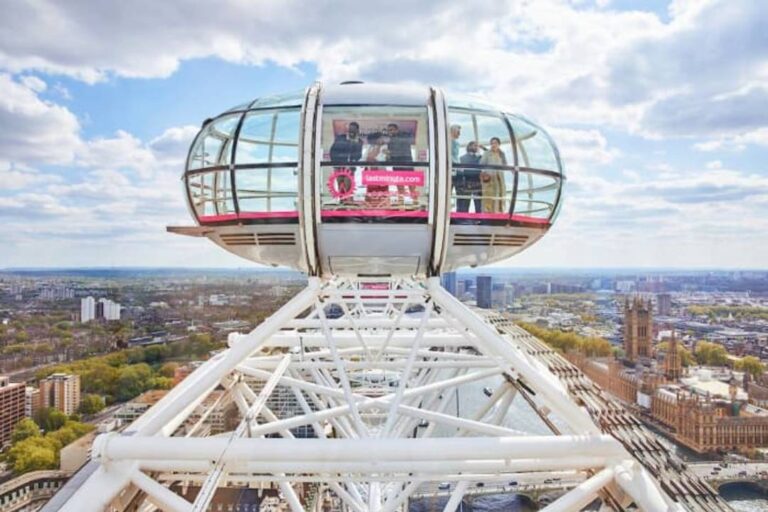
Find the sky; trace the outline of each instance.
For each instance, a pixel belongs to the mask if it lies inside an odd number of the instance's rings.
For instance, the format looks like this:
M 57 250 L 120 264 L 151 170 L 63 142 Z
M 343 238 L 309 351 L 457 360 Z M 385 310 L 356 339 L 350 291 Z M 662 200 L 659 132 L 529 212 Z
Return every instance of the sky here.
M 259 96 L 301 89 L 318 80 L 329 83 L 347 80 L 432 84 L 450 91 L 483 95 L 547 126 L 560 148 L 568 178 L 562 212 L 555 226 L 538 244 L 502 264 L 514 267 L 621 267 L 768 268 L 768 9 L 764 0 L 533 0 L 412 2 L 224 0 L 215 3 L 186 0 L 116 2 L 5 0 L 0 25 L 0 267 L 165 266 L 222 267 L 253 266 L 205 240 L 166 234 L 165 225 L 190 225 L 180 179 L 188 146 L 204 119 Z

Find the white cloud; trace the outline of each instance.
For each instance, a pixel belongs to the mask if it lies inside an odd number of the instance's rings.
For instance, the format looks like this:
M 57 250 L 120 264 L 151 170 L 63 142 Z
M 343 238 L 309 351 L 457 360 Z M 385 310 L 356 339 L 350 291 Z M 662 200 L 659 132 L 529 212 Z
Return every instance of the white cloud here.
M 0 73 L 0 138 L 0 155 L 6 160 L 17 162 L 69 163 L 80 144 L 79 132 L 80 128 L 79 123 L 74 114 L 64 107 L 41 100 L 37 94 L 40 84 L 33 83 L 36 79 L 29 77 L 20 82 L 13 79 L 10 75 Z
M 610 163 L 620 154 L 616 148 L 609 148 L 607 139 L 598 129 L 585 129 L 551 128 L 550 133 L 556 142 L 562 157 L 569 167 L 573 165 L 581 166 L 598 165 Z
M 135 171 L 140 177 L 148 177 L 154 172 L 157 162 L 155 155 L 139 139 L 124 131 L 120 130 L 111 138 L 98 138 L 88 141 L 82 145 L 77 153 L 76 160 L 77 165 L 91 168 L 112 170 L 119 169 L 129 169 Z
M 29 89 L 37 93 L 43 92 L 47 89 L 47 85 L 44 81 L 39 78 L 35 76 L 29 75 L 20 77 L 19 82 Z
M 5 191 L 26 189 L 34 185 L 41 187 L 53 183 L 61 182 L 61 177 L 57 175 L 47 174 L 41 173 L 34 169 L 22 164 L 16 164 L 0 161 L 0 192 Z
M 698 150 L 708 152 L 724 150 L 731 151 L 742 151 L 750 145 L 768 147 L 768 128 L 765 127 L 745 133 L 729 137 L 723 137 L 694 144 L 693 147 Z

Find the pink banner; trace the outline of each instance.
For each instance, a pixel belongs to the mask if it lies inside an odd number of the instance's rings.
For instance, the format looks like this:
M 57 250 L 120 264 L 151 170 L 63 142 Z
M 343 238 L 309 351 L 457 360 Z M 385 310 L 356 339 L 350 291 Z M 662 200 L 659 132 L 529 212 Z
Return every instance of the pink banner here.
M 390 290 L 390 283 L 361 283 L 360 288 L 364 290 Z
M 388 186 L 392 185 L 399 186 L 424 186 L 424 172 L 416 170 L 412 171 L 397 171 L 375 170 L 364 170 L 362 174 L 362 184 L 366 186 Z

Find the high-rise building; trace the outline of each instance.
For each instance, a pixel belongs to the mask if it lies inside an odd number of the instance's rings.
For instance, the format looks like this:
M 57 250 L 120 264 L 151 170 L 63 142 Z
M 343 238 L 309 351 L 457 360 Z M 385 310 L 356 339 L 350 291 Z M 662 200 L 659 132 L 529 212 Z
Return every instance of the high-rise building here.
M 57 409 L 68 415 L 74 414 L 77 410 L 80 404 L 80 379 L 79 375 L 70 375 L 61 373 L 57 373 L 50 376 L 40 382 L 40 392 L 43 407 L 52 407 Z
M 85 298 L 81 299 L 81 322 L 86 323 L 96 318 L 95 313 L 95 301 L 93 297 L 90 296 Z
M 486 309 L 492 309 L 492 276 L 477 276 L 476 281 L 476 302 L 478 307 Z
M 657 312 L 659 316 L 669 316 L 671 313 L 671 295 L 667 293 L 661 293 L 656 296 L 657 304 Z
M 646 301 L 637 296 L 630 301 L 627 297 L 624 307 L 624 347 L 626 356 L 629 360 L 634 362 L 639 358 L 647 358 L 652 357 L 653 349 L 652 341 L 653 337 L 653 321 L 652 304 L 650 300 Z
M 108 299 L 103 298 L 98 300 L 101 307 L 101 315 L 97 315 L 98 318 L 102 318 L 109 321 L 120 320 L 121 312 L 121 305 Z
M 457 277 L 455 272 L 445 272 L 442 277 L 442 284 L 445 289 L 452 295 L 457 296 Z
M 120 320 L 121 316 L 121 305 L 106 298 L 102 298 L 97 301 L 91 296 L 81 299 L 81 322 L 84 323 L 96 319 L 103 319 L 109 321 Z
M 12 434 L 18 422 L 25 418 L 25 385 L 22 383 L 10 383 L 10 378 L 6 376 L 0 376 L 0 446 L 3 446 L 10 442 Z
M 37 411 L 41 408 L 41 399 L 40 390 L 31 386 L 26 386 L 25 391 L 25 413 L 24 413 L 26 417 L 32 418 Z

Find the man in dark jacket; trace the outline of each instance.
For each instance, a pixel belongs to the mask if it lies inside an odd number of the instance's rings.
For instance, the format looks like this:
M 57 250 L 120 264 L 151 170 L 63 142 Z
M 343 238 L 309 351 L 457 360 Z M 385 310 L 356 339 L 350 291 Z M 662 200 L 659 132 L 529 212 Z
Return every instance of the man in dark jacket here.
M 463 196 L 457 198 L 457 212 L 469 212 L 470 201 L 474 198 L 475 209 L 475 213 L 482 213 L 481 198 L 482 188 L 480 178 L 481 169 L 475 168 L 459 168 L 455 174 L 454 181 L 457 196 Z M 466 153 L 460 157 L 460 164 L 470 164 L 474 165 L 479 164 L 481 157 L 478 151 L 478 144 L 474 141 L 470 141 L 466 147 Z
M 331 160 L 334 164 L 339 163 L 347 163 L 356 162 L 361 160 L 363 143 L 360 134 L 359 124 L 353 121 L 349 123 L 346 134 L 342 134 L 336 137 L 330 149 L 330 156 Z

